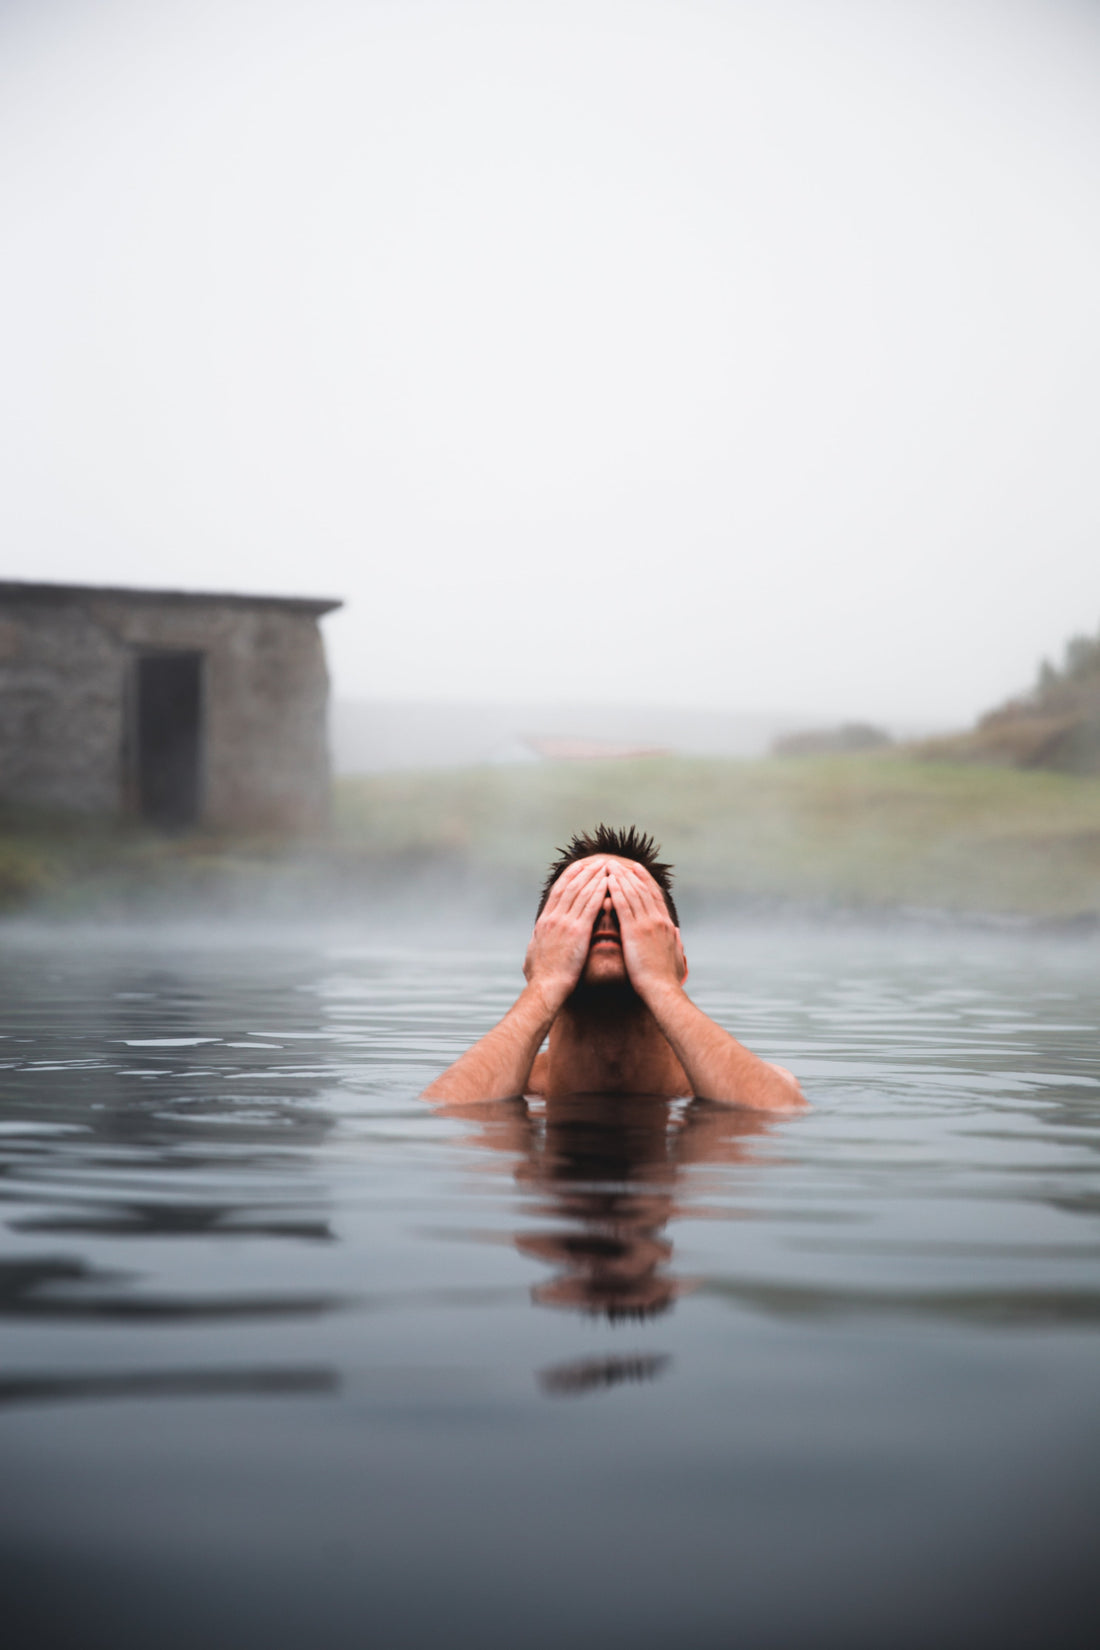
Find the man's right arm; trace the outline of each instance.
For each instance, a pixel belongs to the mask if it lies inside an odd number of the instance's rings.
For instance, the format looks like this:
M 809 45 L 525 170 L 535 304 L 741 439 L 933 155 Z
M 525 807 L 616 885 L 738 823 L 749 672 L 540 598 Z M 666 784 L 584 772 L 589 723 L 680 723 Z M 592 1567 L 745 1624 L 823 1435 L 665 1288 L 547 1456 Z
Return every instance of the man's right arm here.
M 556 1009 L 551 1010 L 538 987 L 529 984 L 503 1019 L 465 1053 L 444 1073 L 424 1090 L 423 1098 L 458 1103 L 506 1099 L 524 1094 L 536 1055 L 557 1013 Z
M 593 928 L 606 889 L 607 873 L 603 861 L 577 860 L 559 877 L 535 926 L 524 964 L 527 986 L 502 1020 L 424 1091 L 423 1098 L 454 1103 L 511 1098 L 525 1093 L 539 1047 L 585 966 Z

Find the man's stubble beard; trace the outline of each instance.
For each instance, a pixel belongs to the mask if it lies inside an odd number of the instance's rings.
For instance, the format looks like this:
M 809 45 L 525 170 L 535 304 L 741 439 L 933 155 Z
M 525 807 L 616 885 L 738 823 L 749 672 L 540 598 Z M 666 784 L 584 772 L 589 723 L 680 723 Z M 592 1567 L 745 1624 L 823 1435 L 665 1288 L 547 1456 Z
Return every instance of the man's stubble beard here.
M 563 1005 L 567 1012 L 582 1020 L 607 1021 L 637 1017 L 645 1012 L 645 1005 L 628 979 L 588 982 L 581 979 Z

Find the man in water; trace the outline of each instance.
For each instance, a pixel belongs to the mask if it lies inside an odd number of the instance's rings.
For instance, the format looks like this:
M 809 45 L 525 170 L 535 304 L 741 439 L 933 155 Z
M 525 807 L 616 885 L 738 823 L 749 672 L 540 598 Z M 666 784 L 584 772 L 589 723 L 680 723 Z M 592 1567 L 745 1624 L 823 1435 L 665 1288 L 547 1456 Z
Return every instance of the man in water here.
M 632 827 L 623 832 L 600 825 L 594 833 L 577 835 L 549 870 L 524 966 L 526 987 L 503 1019 L 425 1090 L 425 1098 L 450 1104 L 511 1098 L 524 1095 L 627 1094 L 698 1098 L 765 1111 L 792 1112 L 807 1105 L 793 1074 L 752 1054 L 693 1004 L 682 987 L 688 971 L 671 891 L 671 867 L 657 860 L 655 842 Z

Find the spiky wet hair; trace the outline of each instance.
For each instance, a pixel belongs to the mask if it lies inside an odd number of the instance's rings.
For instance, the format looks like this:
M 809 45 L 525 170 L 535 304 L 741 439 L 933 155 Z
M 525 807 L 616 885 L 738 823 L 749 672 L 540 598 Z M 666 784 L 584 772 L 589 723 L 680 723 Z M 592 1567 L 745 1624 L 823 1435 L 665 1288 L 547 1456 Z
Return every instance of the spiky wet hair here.
M 558 850 L 559 856 L 551 865 L 542 889 L 536 917 L 542 913 L 553 885 L 571 864 L 583 858 L 598 854 L 608 854 L 635 861 L 647 871 L 662 892 L 669 915 L 678 928 L 679 920 L 671 892 L 673 869 L 671 864 L 658 860 L 659 846 L 650 835 L 640 832 L 634 825 L 627 828 L 611 828 L 600 822 L 593 832 L 575 833 L 567 848 Z

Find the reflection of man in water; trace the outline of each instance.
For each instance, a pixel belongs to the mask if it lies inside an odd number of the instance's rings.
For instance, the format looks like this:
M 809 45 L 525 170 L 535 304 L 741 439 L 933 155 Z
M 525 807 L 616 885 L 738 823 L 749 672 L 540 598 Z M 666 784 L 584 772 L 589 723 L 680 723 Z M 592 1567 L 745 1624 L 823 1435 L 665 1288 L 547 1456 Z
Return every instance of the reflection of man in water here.
M 675 1192 L 688 1165 L 753 1162 L 753 1144 L 772 1127 L 760 1114 L 697 1101 L 685 1109 L 661 1097 L 577 1095 L 547 1098 L 543 1123 L 529 1118 L 525 1139 L 512 1138 L 523 1150 L 516 1177 L 535 1196 L 537 1211 L 553 1218 L 550 1227 L 517 1233 L 518 1249 L 556 1268 L 554 1276 L 533 1290 L 539 1304 L 578 1309 L 614 1320 L 656 1316 L 693 1285 L 667 1271 L 673 1248 L 663 1229 L 671 1219 L 693 1213 L 690 1202 L 682 1206 Z
M 602 825 L 593 833 L 578 835 L 550 869 L 524 966 L 526 988 L 501 1021 L 426 1089 L 425 1097 L 453 1105 L 536 1093 L 550 1097 L 571 1094 L 690 1096 L 766 1111 L 794 1111 L 806 1104 L 797 1080 L 786 1069 L 758 1058 L 705 1015 L 684 992 L 687 966 L 670 889 L 671 867 L 658 861 L 653 840 L 634 830 L 614 831 Z
M 534 1288 L 532 1297 L 540 1304 L 577 1310 L 616 1321 L 653 1317 L 669 1308 L 676 1297 L 695 1286 L 667 1270 L 673 1250 L 664 1230 L 668 1221 L 711 1211 L 699 1208 L 698 1197 L 707 1187 L 696 1175 L 685 1183 L 684 1171 L 707 1164 L 746 1165 L 759 1161 L 755 1148 L 775 1125 L 765 1112 L 695 1100 L 688 1105 L 656 1095 L 550 1095 L 540 1104 L 517 1099 L 461 1103 L 435 1102 L 440 1112 L 473 1125 L 476 1144 L 514 1159 L 516 1178 L 547 1225 L 524 1226 L 514 1240 L 519 1251 L 554 1268 L 554 1275 Z M 594 1371 L 587 1366 L 581 1386 L 609 1379 L 605 1362 L 597 1361 Z M 631 1362 L 624 1378 L 643 1378 Z M 690 1193 L 683 1201 L 678 1193 L 681 1186 Z

